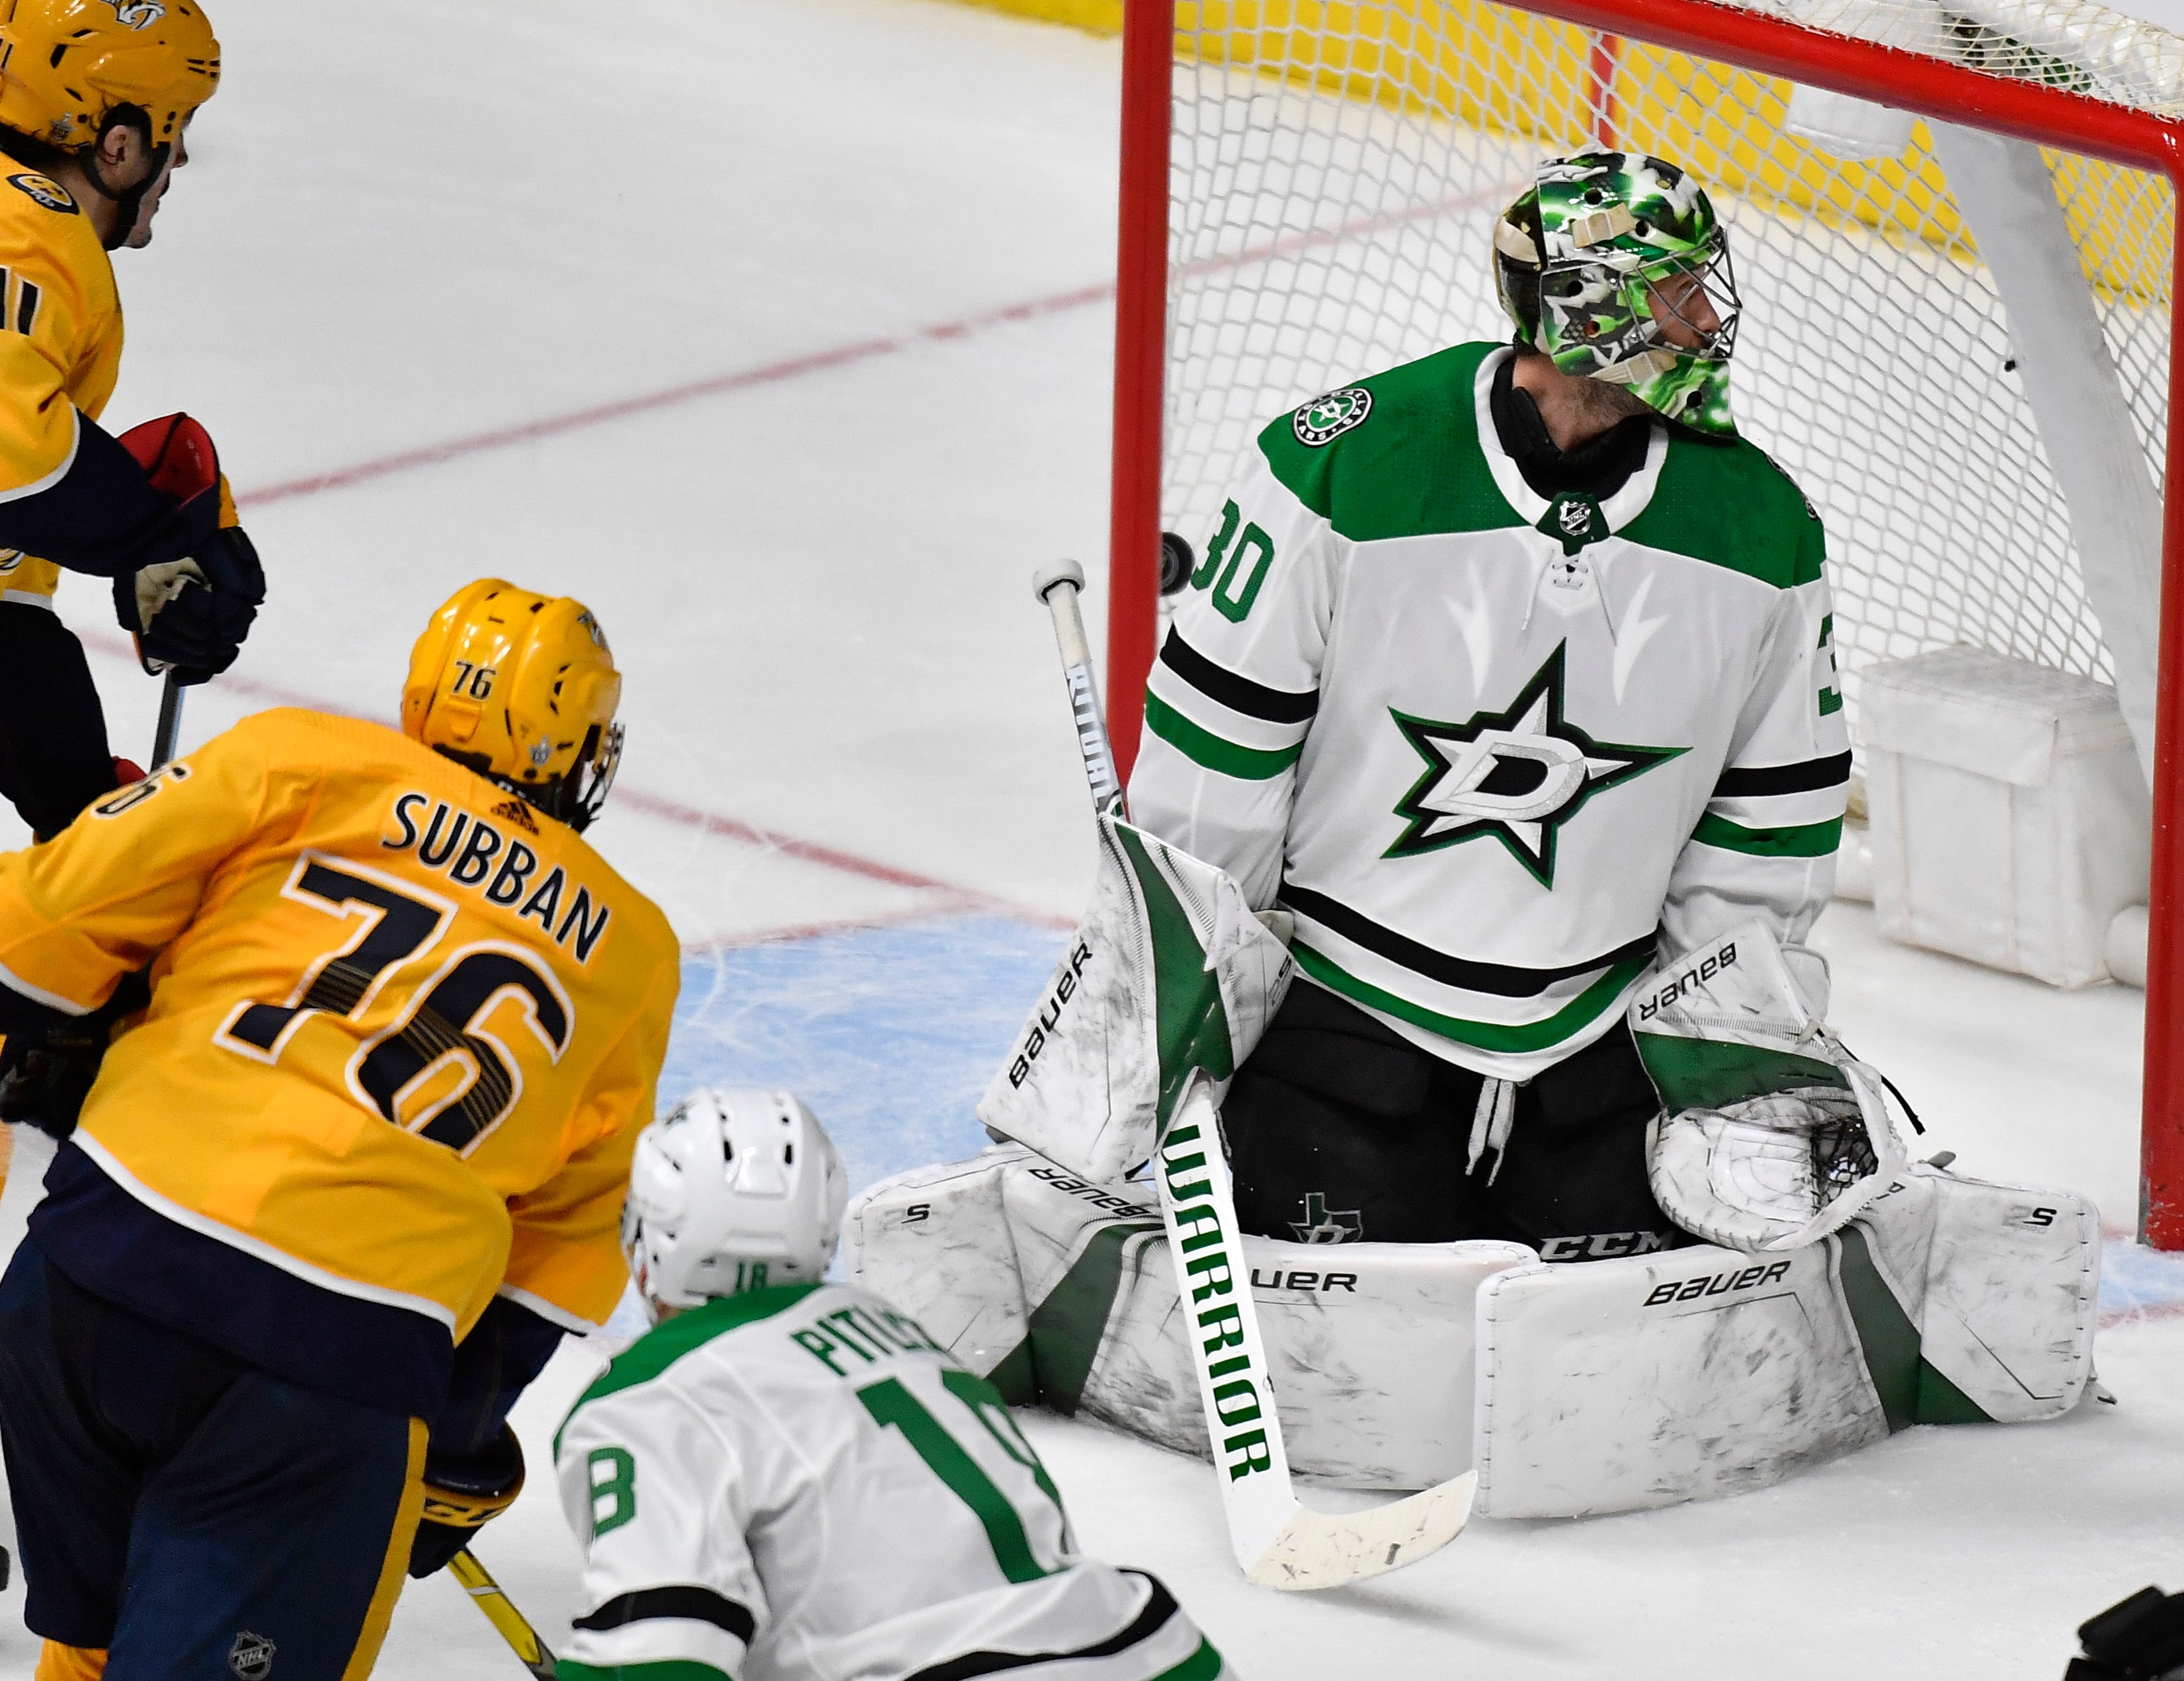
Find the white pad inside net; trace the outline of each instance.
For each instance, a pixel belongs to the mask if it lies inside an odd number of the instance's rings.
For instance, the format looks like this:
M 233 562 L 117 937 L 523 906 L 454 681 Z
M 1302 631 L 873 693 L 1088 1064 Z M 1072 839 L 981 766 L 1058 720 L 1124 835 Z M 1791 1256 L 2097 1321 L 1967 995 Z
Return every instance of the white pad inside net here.
M 1457 342 L 1509 335 L 1491 284 L 1490 229 L 1542 158 L 1602 143 L 1663 155 L 1697 175 L 1724 218 L 1745 309 L 1730 383 L 1739 427 L 1782 462 L 1822 512 L 1830 537 L 1839 655 L 1853 710 L 1859 670 L 1875 660 L 1961 643 L 2106 679 L 2113 673 L 1996 287 L 1920 123 L 1867 107 L 1865 118 L 1902 125 L 1901 149 L 1872 162 L 1846 161 L 1785 128 L 1791 84 L 1479 0 L 1413 0 L 1339 6 L 1299 0 L 1290 24 L 1240 25 L 1245 8 L 1180 7 L 1175 79 L 1164 525 L 1201 542 L 1213 529 L 1227 485 L 1259 426 L 1317 393 Z M 2184 40 L 2095 6 L 1993 0 L 1941 7 L 1905 0 L 1813 0 L 1775 15 L 2148 110 L 2184 110 Z M 2083 373 L 2120 387 L 2158 497 L 2165 444 L 2174 204 L 2163 178 L 2061 151 L 2043 153 L 2112 365 Z

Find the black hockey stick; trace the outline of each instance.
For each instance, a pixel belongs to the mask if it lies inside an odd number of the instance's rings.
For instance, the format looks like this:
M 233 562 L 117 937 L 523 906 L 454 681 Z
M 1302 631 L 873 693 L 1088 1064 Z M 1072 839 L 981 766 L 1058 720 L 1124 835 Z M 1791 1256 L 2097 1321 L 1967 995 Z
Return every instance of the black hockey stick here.
M 176 671 L 170 668 L 165 672 L 151 763 L 148 769 L 156 771 L 176 756 L 185 692 Z

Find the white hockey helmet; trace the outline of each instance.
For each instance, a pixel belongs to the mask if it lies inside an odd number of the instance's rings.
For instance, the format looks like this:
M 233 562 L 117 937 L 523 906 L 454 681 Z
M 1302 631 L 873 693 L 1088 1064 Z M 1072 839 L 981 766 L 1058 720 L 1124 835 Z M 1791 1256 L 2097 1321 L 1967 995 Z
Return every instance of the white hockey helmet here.
M 687 1095 L 670 1115 L 646 1127 L 637 1140 L 622 1225 L 622 1245 L 634 1281 L 647 1305 L 684 1308 L 770 1284 L 819 1281 L 834 1255 L 847 1200 L 846 1177 L 838 1150 L 808 1108 L 793 1094 L 778 1091 L 704 1087 Z

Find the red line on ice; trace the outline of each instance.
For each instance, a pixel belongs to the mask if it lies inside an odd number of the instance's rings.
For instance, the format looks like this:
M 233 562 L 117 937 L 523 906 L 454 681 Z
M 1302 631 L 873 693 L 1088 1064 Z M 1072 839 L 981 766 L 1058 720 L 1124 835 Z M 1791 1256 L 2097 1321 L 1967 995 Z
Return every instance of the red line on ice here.
M 1025 321 L 1093 303 L 1112 296 L 1112 285 L 1102 284 L 982 313 L 894 337 L 877 337 L 408 451 L 248 492 L 237 497 L 237 507 L 252 507 L 337 489 L 409 470 L 794 378 L 904 351 L 921 344 L 948 342 L 989 327 Z
M 426 446 L 245 492 L 237 498 L 238 507 L 252 507 L 317 494 L 455 459 L 894 354 L 924 345 L 952 342 L 990 328 L 1026 322 L 1108 301 L 1115 295 L 1112 282 L 1101 282 L 886 337 L 878 337 L 576 410 Z M 1499 203 L 1519 182 L 1390 213 L 1375 213 L 1336 227 L 1286 233 L 1235 253 L 1195 259 L 1180 266 L 1184 276 L 1196 277 L 1290 257 L 1351 239 L 1392 231 L 1416 223 Z
M 855 877 L 903 888 L 944 895 L 944 901 L 912 914 L 938 916 L 961 910 L 982 910 L 1044 924 L 1074 927 L 1074 923 L 949 882 L 625 786 L 612 796 L 618 804 L 655 817 Z M 356 712 L 354 709 L 281 685 L 231 672 L 214 680 L 224 689 L 279 704 L 297 706 L 392 725 L 393 720 Z M 79 632 L 87 648 L 136 666 L 134 646 L 114 636 Z M 745 943 L 797 937 L 796 928 L 741 937 L 724 943 Z M 880 926 L 871 919 L 850 919 L 839 927 Z M 811 930 L 817 932 L 837 926 L 813 924 Z

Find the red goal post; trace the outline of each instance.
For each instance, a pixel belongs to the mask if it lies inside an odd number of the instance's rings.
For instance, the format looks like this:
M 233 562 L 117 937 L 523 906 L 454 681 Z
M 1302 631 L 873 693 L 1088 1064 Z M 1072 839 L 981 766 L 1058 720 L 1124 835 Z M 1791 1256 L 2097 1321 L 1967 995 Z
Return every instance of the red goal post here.
M 1345 66 L 1256 60 L 1247 45 L 1254 29 L 1271 40 L 1307 14 L 1348 14 L 1354 50 L 1357 14 L 1393 17 L 1415 35 L 1423 14 L 1446 8 L 1478 11 L 1483 0 L 1125 0 L 1108 643 L 1108 709 L 1117 760 L 1125 778 L 1134 757 L 1159 619 L 1157 582 L 1165 471 L 1173 471 L 1164 448 L 1171 355 L 1173 136 L 1178 64 L 1198 56 L 1216 31 L 1247 47 L 1227 53 L 1226 73 L 1341 87 Z M 1614 55 L 1627 42 L 1893 108 L 1929 120 L 2148 173 L 2174 187 L 2184 169 L 2184 100 L 2130 100 L 2098 76 L 2010 73 L 1796 23 L 1765 9 L 1696 0 L 1525 0 L 1517 13 L 1593 31 L 1591 97 L 1603 137 L 1613 120 Z M 2184 812 L 2179 806 L 2184 771 L 2184 499 L 2161 500 L 2158 676 L 2153 682 L 2153 838 L 2147 982 L 2140 1217 L 2143 1238 L 2159 1249 L 2184 1250 Z M 2036 581 L 2011 584 L 2015 624 L 1986 632 L 1956 622 L 1937 634 L 2107 675 L 2106 654 L 2084 648 L 2088 611 Z M 2176 217 L 2170 196 L 2163 219 L 2126 224 L 2142 235 L 2159 228 L 2161 286 L 2142 298 L 2166 313 L 2167 338 L 2145 361 L 2140 426 L 2157 484 L 2184 466 L 2178 429 L 2168 426 L 2181 370 L 2166 350 L 2176 332 Z M 1355 377 L 1402 358 L 1337 368 L 1337 377 Z M 2048 17 L 2097 9 L 2046 0 Z M 1813 0 L 1763 0 L 1812 15 Z M 1565 148 L 1540 139 L 1532 148 L 1540 155 Z M 1363 96 L 1390 104 L 1386 85 Z M 1314 237 L 1309 222 L 1293 230 L 1301 242 Z

